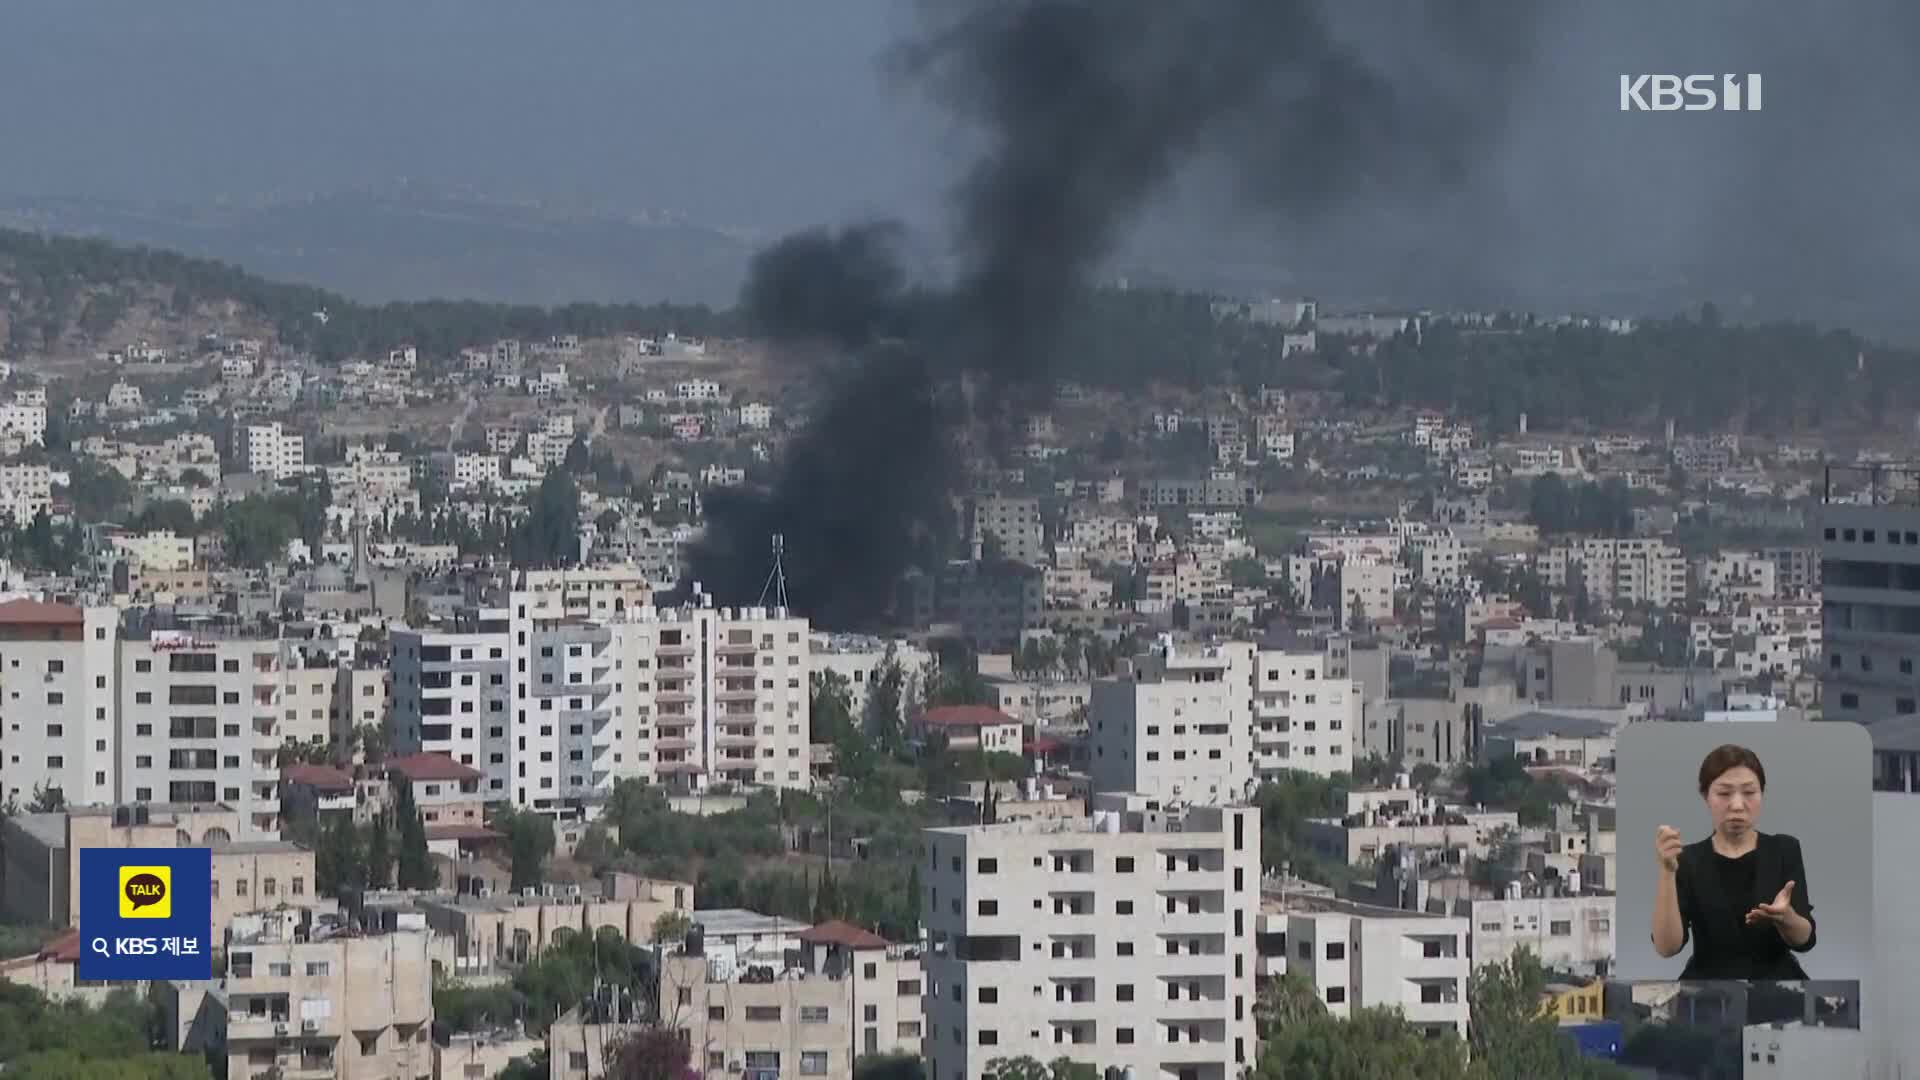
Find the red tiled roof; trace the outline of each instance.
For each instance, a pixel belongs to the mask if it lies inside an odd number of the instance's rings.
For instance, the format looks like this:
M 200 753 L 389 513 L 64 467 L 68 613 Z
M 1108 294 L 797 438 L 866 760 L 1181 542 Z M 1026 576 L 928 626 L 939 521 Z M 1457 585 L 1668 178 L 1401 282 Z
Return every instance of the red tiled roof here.
M 390 773 L 397 772 L 414 782 L 425 781 L 460 781 L 479 780 L 483 775 L 480 771 L 454 761 L 449 755 L 437 753 L 419 753 L 387 760 L 383 764 Z
M 42 960 L 50 960 L 61 963 L 76 963 L 81 953 L 81 932 L 76 928 L 63 931 L 45 943 L 34 953 L 10 959 L 0 964 L 0 968 L 14 968 L 29 967 Z
M 920 719 L 923 724 L 935 727 L 977 727 L 1018 723 L 1015 719 L 990 706 L 969 705 L 939 707 L 927 710 Z
M 83 625 L 85 615 L 79 608 L 69 605 L 24 599 L 0 603 L 0 624 L 21 625 Z
M 283 783 L 309 786 L 322 791 L 351 792 L 354 788 L 354 780 L 343 771 L 326 765 L 298 764 L 287 767 L 282 774 Z
M 883 949 L 889 946 L 887 940 L 872 932 L 842 920 L 832 920 L 804 930 L 798 936 L 801 941 L 808 944 L 820 944 L 835 945 L 856 950 Z

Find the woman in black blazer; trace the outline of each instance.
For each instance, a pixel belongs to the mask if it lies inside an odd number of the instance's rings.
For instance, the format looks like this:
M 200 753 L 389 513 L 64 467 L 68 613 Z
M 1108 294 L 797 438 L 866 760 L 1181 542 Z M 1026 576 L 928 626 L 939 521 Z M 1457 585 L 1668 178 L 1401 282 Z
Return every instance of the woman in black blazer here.
M 1803 980 L 1807 977 L 1794 954 L 1810 951 L 1817 940 L 1800 844 L 1793 836 L 1757 831 L 1766 782 L 1764 766 L 1749 748 L 1724 744 L 1707 755 L 1698 773 L 1699 790 L 1712 815 L 1714 830 L 1709 838 L 1685 845 L 1677 828 L 1658 826 L 1656 840 L 1661 869 L 1653 917 L 1653 944 L 1661 957 L 1673 957 L 1692 940 L 1694 950 L 1680 976 L 1682 980 Z

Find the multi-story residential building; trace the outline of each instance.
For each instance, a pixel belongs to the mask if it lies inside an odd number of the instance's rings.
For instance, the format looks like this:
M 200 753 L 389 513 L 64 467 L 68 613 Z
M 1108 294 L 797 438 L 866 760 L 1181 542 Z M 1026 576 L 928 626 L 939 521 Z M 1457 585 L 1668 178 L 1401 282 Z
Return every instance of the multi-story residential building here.
M 977 499 L 973 507 L 972 532 L 977 549 L 985 546 L 988 535 L 993 537 L 1003 557 L 1032 566 L 1043 566 L 1047 561 L 1044 531 L 1038 499 L 1006 496 L 994 496 Z
M 738 410 L 738 419 L 741 427 L 750 430 L 767 430 L 771 425 L 773 413 L 771 405 L 755 402 L 741 405 Z
M 1821 550 L 1817 547 L 1776 547 L 1762 550 L 1762 555 L 1772 560 L 1776 568 L 1776 582 L 1782 596 L 1804 596 L 1821 588 Z
M 1089 714 L 1092 757 L 1090 769 L 1094 790 L 1139 793 L 1164 802 L 1219 804 L 1245 799 L 1254 787 L 1252 701 L 1256 658 L 1254 646 L 1245 642 L 1185 648 L 1165 641 L 1154 650 L 1134 659 L 1131 675 L 1093 682 Z
M 1527 948 L 1551 971 L 1604 976 L 1616 957 L 1615 897 L 1606 895 L 1477 900 L 1471 902 L 1473 966 L 1477 967 L 1504 962 L 1517 948 Z
M 270 423 L 249 425 L 236 432 L 247 472 L 285 480 L 305 471 L 304 441 L 302 436 L 284 431 L 281 422 L 275 421 Z
M 1591 600 L 1618 608 L 1645 606 L 1664 608 L 1688 599 L 1688 573 L 1686 559 L 1680 549 L 1661 539 L 1634 538 L 1630 539 L 1588 539 L 1578 545 L 1554 547 L 1542 557 L 1539 569 L 1549 587 L 1581 587 Z
M 190 632 L 174 630 L 129 631 L 120 642 L 119 714 L 120 724 L 118 801 L 225 804 L 240 812 L 243 832 L 237 839 L 277 838 L 279 810 L 277 753 L 284 740 L 285 673 L 279 642 L 203 629 Z
M 432 1074 L 433 973 L 425 927 L 370 934 L 330 933 L 326 927 L 310 928 L 292 913 L 269 912 L 235 919 L 227 949 L 227 973 L 224 990 L 227 1076 L 296 1075 L 351 1080 L 362 1078 L 412 1078 Z
M 13 403 L 0 405 L 0 433 L 17 439 L 25 445 L 44 445 L 47 422 L 47 410 L 45 402 L 31 403 L 17 400 Z
M 1416 549 L 1420 583 L 1429 589 L 1442 592 L 1458 588 L 1463 584 L 1467 563 L 1468 550 L 1462 540 L 1450 532 L 1431 534 L 1420 541 Z
M 110 607 L 81 608 L 30 600 L 15 600 L 0 605 L 0 771 L 0 800 L 30 801 L 38 788 L 58 791 L 70 805 L 110 802 L 117 798 L 116 753 L 120 739 L 116 693 L 119 681 L 116 660 L 118 612 Z
M 511 592 L 505 606 L 464 609 L 450 632 L 401 632 L 394 636 L 393 720 L 396 750 L 438 752 L 484 772 L 483 796 L 556 813 L 610 789 L 615 777 L 634 777 L 691 788 L 722 782 L 801 788 L 810 784 L 807 622 L 776 608 L 715 609 L 704 596 L 701 606 L 679 609 L 627 608 L 602 621 L 585 621 L 567 612 L 569 591 Z
M 1299 652 L 1261 650 L 1255 659 L 1253 761 L 1258 780 L 1271 779 L 1290 769 L 1326 776 L 1352 770 L 1361 730 L 1362 696 L 1356 683 L 1329 675 L 1329 657 L 1325 651 Z
M 942 567 L 936 575 L 916 574 L 911 577 L 914 623 L 923 627 L 935 622 L 955 623 L 980 651 L 1017 649 L 1024 630 L 1041 625 L 1045 609 L 1045 575 L 1042 569 L 1016 563 L 989 564 L 962 560 Z
M 38 514 L 52 511 L 52 470 L 44 464 L 0 464 L 0 514 L 10 518 L 17 527 L 29 526 Z
M 1144 796 L 1095 795 L 1093 818 L 930 829 L 925 833 L 924 900 L 928 929 L 925 1060 L 929 1077 L 978 1080 L 993 1059 L 1026 1056 L 1132 1069 L 1138 1073 L 1228 1080 L 1254 1060 L 1254 932 L 1260 903 L 1259 812 L 1247 806 L 1199 807 L 1168 813 Z
M 906 719 L 906 708 L 909 702 L 923 698 L 922 680 L 935 662 L 932 652 L 904 640 L 893 641 L 868 636 L 814 632 L 809 637 L 809 670 L 814 679 L 833 672 L 845 680 L 853 716 L 863 716 L 870 689 L 890 660 L 899 664 L 902 675 L 902 721 Z
M 1827 718 L 1868 722 L 1887 716 L 1914 714 L 1920 707 L 1920 609 L 1910 602 L 1920 587 L 1920 500 L 1911 495 L 1914 473 L 1887 466 L 1863 474 L 1858 470 L 1827 469 L 1829 495 L 1821 514 L 1824 643 L 1823 710 Z M 1842 502 L 1835 488 L 1844 478 L 1870 478 L 1878 504 Z
M 110 549 L 119 557 L 144 570 L 159 571 L 180 571 L 192 568 L 195 561 L 193 537 L 178 535 L 169 529 L 136 534 L 116 534 L 107 538 Z
M 1467 917 L 1371 906 L 1338 899 L 1294 895 L 1262 912 L 1258 951 L 1263 978 L 1299 972 L 1309 980 L 1332 1016 L 1347 1018 L 1357 1009 L 1382 1007 L 1400 1010 L 1409 1022 L 1432 1034 L 1453 1032 L 1464 1038 L 1468 1021 L 1469 929 Z
M 721 956 L 706 956 L 699 934 L 690 935 L 684 950 L 664 957 L 661 976 L 662 1019 L 686 1034 L 696 1071 L 714 1079 L 761 1070 L 793 1071 L 802 1076 L 851 1076 L 854 1058 L 868 1054 L 919 1054 L 923 1038 L 922 1011 L 923 982 L 919 950 L 890 945 L 884 938 L 843 922 L 830 922 L 801 932 L 793 965 L 766 978 L 769 968 L 740 967 Z

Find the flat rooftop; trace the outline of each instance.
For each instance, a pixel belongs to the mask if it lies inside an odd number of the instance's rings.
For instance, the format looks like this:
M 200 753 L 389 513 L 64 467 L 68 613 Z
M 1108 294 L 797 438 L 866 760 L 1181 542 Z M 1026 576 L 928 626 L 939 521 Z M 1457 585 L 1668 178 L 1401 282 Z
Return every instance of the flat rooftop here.
M 701 926 L 707 938 L 715 938 L 775 934 L 791 934 L 796 936 L 811 927 L 811 923 L 735 908 L 694 910 L 691 914 L 692 922 Z
M 1453 919 L 1466 922 L 1467 916 L 1452 916 L 1418 910 L 1405 909 L 1362 903 L 1346 899 L 1315 894 L 1297 894 L 1289 893 L 1283 906 L 1277 897 L 1269 895 L 1263 899 L 1262 911 L 1290 914 L 1333 914 L 1372 919 L 1400 919 L 1430 921 Z
M 53 849 L 62 847 L 66 841 L 66 815 L 60 812 L 19 814 L 9 819 L 13 824 L 46 848 Z

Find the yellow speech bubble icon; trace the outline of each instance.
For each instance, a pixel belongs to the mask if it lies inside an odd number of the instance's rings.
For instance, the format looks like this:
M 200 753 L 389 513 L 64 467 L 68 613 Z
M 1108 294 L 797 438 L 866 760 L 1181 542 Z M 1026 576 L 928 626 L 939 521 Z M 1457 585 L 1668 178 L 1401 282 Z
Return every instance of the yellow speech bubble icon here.
M 119 917 L 125 918 L 171 919 L 171 866 L 122 866 L 119 870 Z

